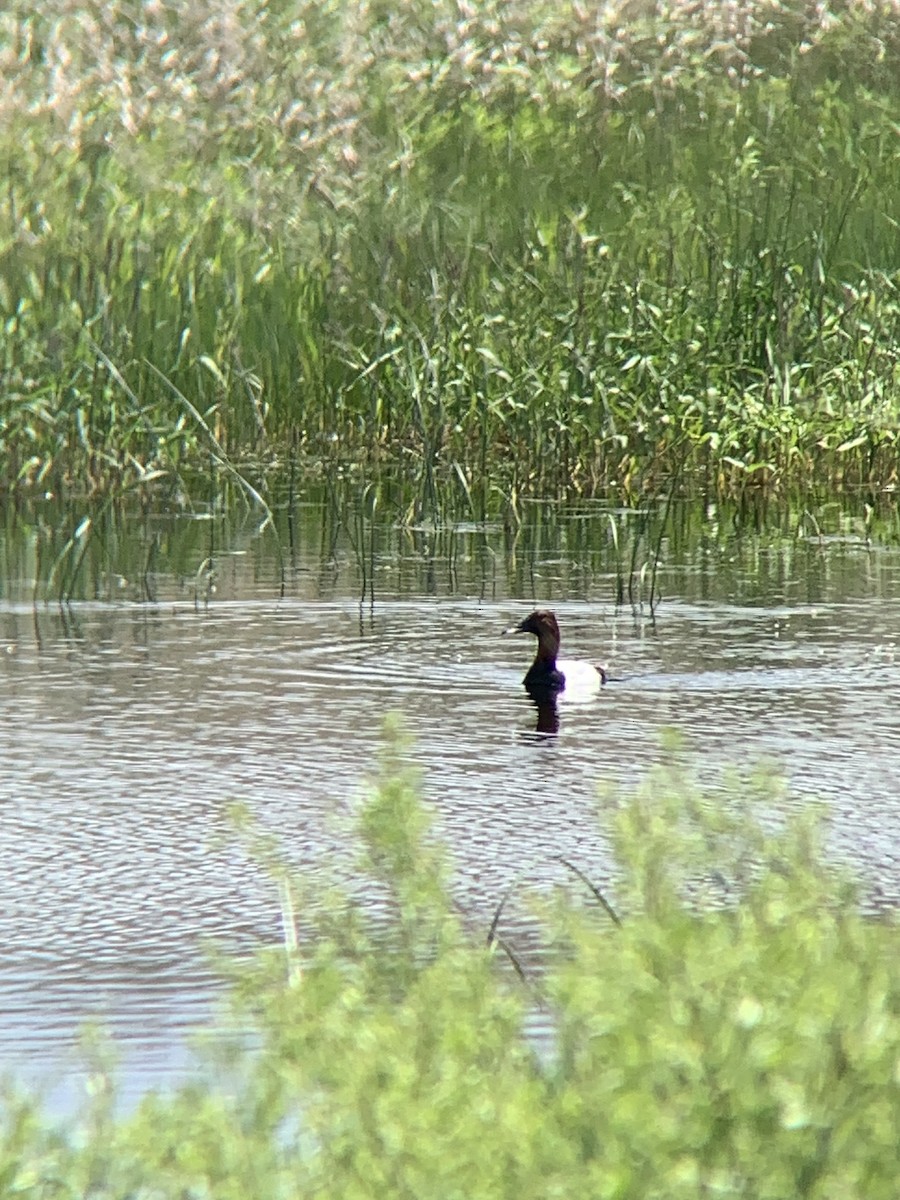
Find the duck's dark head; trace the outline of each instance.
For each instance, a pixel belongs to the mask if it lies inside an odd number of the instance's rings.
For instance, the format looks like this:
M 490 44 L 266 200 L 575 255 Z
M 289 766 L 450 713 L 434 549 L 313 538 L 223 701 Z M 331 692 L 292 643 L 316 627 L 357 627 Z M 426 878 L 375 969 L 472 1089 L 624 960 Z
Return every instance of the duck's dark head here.
M 530 633 L 538 637 L 538 659 L 555 659 L 558 653 L 560 644 L 560 633 L 558 623 L 554 613 L 549 610 L 535 610 L 517 625 L 504 630 L 504 634 L 517 633 Z

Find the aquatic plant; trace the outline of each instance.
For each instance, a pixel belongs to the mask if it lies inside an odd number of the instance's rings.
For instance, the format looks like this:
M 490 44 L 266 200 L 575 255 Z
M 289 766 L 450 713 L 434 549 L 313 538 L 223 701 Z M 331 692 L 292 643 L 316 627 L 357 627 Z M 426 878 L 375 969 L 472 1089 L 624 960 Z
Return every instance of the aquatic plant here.
M 896 478 L 898 298 L 896 109 L 900 54 L 895 0 L 810 7 L 795 0 L 737 5 L 555 6 L 532 0 L 477 5 L 413 2 L 393 11 L 332 1 L 273 10 L 231 0 L 208 3 L 52 0 L 38 9 L 15 0 L 0 15 L 0 154 L 8 166 L 0 207 L 1 457 L 8 486 L 65 492 L 149 490 L 208 455 L 210 431 L 232 467 L 285 462 L 290 448 L 309 471 L 352 460 L 403 467 L 432 505 L 436 489 L 461 489 L 478 509 L 514 506 L 521 495 L 653 490 L 677 476 L 684 489 L 739 490 L 815 480 L 883 486 Z

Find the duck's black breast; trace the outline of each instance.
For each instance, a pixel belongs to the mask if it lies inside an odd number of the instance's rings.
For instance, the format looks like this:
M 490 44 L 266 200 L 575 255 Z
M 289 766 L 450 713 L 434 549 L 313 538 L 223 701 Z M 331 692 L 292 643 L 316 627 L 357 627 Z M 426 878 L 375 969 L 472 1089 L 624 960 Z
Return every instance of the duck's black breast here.
M 539 662 L 532 665 L 524 678 L 525 687 L 531 690 L 562 691 L 565 686 L 565 676 L 555 665 L 551 666 Z

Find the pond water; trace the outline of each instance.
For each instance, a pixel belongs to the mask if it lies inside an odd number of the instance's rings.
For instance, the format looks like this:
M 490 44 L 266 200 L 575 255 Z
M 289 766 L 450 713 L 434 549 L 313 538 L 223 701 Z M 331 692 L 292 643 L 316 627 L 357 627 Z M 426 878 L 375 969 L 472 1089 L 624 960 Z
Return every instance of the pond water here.
M 223 991 L 205 942 L 240 952 L 281 939 L 275 887 L 234 838 L 229 807 L 243 801 L 307 879 L 352 878 L 355 869 L 346 820 L 377 757 L 385 714 L 401 712 L 454 867 L 454 888 L 474 923 L 487 929 L 498 900 L 515 880 L 517 894 L 559 883 L 564 855 L 604 888 L 614 885 L 597 784 L 632 785 L 659 759 L 661 730 L 681 730 L 702 778 L 715 787 L 722 766 L 775 765 L 791 782 L 786 806 L 816 796 L 828 807 L 830 851 L 860 874 L 867 905 L 880 908 L 900 903 L 900 657 L 900 550 L 867 543 L 841 518 L 830 534 L 789 517 L 744 521 L 696 511 L 662 530 L 657 609 L 615 604 L 636 516 L 597 506 L 527 512 L 520 527 L 453 522 L 440 529 L 340 520 L 327 503 L 309 502 L 280 528 L 281 557 L 271 531 L 210 515 L 127 518 L 91 544 L 71 604 L 32 603 L 36 578 L 54 558 L 51 518 L 7 520 L 0 605 L 0 943 L 0 1060 L 20 1079 L 48 1081 L 53 1105 L 77 1104 L 86 1077 L 79 1047 L 85 1021 L 100 1021 L 116 1043 L 125 1103 L 150 1087 L 175 1084 L 189 1067 L 188 1033 L 205 1021 Z M 593 700 L 559 705 L 556 735 L 540 736 L 537 711 L 520 685 L 534 641 L 498 635 L 538 603 L 555 607 L 568 654 L 606 662 L 616 679 Z M 503 933 L 514 944 L 530 919 L 525 900 L 505 911 Z

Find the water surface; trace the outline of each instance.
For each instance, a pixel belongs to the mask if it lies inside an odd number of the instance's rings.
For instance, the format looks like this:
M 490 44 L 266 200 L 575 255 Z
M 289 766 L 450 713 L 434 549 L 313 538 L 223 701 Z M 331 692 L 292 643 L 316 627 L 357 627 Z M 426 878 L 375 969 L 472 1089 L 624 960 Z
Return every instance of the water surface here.
M 590 509 L 555 514 L 540 536 L 466 523 L 446 530 L 372 528 L 365 549 L 313 507 L 305 513 L 286 564 L 255 522 L 218 535 L 212 556 L 203 521 L 173 533 L 164 522 L 137 525 L 134 538 L 179 538 L 183 568 L 127 573 L 97 569 L 92 596 L 63 606 L 33 602 L 27 548 L 6 546 L 6 589 L 0 610 L 0 821 L 0 1048 L 5 1065 L 26 1078 L 61 1079 L 69 1099 L 82 1087 L 77 1040 L 85 1019 L 100 1019 L 116 1040 L 125 1097 L 179 1080 L 189 1060 L 185 1034 L 208 1016 L 222 988 L 204 945 L 244 951 L 280 938 L 280 914 L 272 884 L 234 839 L 229 806 L 244 801 L 307 880 L 355 877 L 348 822 L 378 753 L 385 714 L 402 712 L 453 864 L 455 889 L 475 928 L 487 929 L 499 897 L 517 880 L 504 931 L 512 942 L 526 933 L 528 888 L 545 889 L 561 880 L 560 855 L 615 891 L 597 783 L 631 785 L 659 760 L 662 729 L 682 730 L 701 778 L 716 788 L 721 765 L 774 764 L 791 780 L 788 807 L 815 796 L 828 806 L 830 850 L 862 877 L 867 905 L 890 906 L 900 901 L 900 776 L 896 706 L 900 688 L 900 553 L 854 540 L 722 535 L 705 522 L 695 539 L 668 538 L 658 582 L 664 597 L 656 612 L 615 604 L 621 565 L 610 547 L 608 514 Z M 560 705 L 557 737 L 537 736 L 537 712 L 520 686 L 532 641 L 498 634 L 539 602 L 557 609 L 567 654 L 606 662 L 617 679 L 592 702 Z

